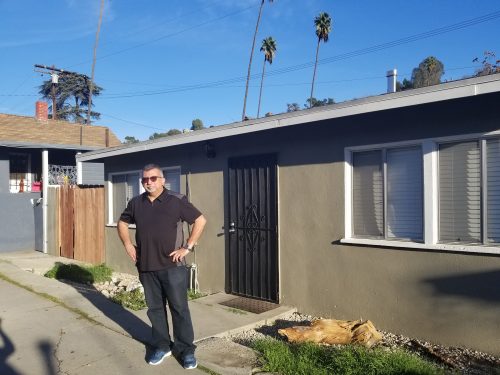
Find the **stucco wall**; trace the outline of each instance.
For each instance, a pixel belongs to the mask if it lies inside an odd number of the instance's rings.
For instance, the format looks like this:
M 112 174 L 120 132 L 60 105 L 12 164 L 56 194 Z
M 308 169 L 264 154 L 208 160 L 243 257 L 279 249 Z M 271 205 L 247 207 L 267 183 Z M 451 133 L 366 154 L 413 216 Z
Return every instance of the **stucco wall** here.
M 298 307 L 301 312 L 343 319 L 370 319 L 380 328 L 445 344 L 467 346 L 500 355 L 500 344 L 497 333 L 500 329 L 500 256 L 343 245 L 339 241 L 344 235 L 344 147 L 500 130 L 499 94 L 485 96 L 355 116 L 215 140 L 211 141 L 218 155 L 213 159 L 206 159 L 202 143 L 197 143 L 106 159 L 106 172 L 141 168 L 145 163 L 156 162 L 163 166 L 181 165 L 184 187 L 186 174 L 190 174 L 191 200 L 207 215 L 208 223 L 197 252 L 200 286 L 203 291 L 213 292 L 225 289 L 225 209 L 227 193 L 227 161 L 229 157 L 276 152 L 278 160 L 280 303 Z M 116 235 L 116 227 L 107 230 L 107 255 L 124 251 Z
M 9 155 L 7 151 L 7 149 L 3 148 L 0 147 L 0 194 L 3 193 L 9 193 Z
M 35 250 L 35 235 L 40 232 L 35 232 L 35 209 L 31 203 L 31 199 L 37 200 L 40 196 L 40 193 L 20 193 L 16 194 L 6 193 L 0 193 L 0 206 L 2 209 L 2 223 L 0 226 L 0 252 L 23 250 Z M 37 225 L 41 225 L 41 222 L 37 222 Z

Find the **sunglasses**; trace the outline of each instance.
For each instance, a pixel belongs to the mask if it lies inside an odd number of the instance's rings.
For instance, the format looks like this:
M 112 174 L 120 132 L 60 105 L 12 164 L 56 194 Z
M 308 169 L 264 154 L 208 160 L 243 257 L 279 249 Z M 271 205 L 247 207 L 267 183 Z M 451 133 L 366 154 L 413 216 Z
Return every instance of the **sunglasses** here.
M 150 177 L 142 177 L 141 182 L 144 184 L 148 183 L 150 181 L 153 183 L 157 181 L 158 178 L 164 178 L 160 176 L 152 176 Z

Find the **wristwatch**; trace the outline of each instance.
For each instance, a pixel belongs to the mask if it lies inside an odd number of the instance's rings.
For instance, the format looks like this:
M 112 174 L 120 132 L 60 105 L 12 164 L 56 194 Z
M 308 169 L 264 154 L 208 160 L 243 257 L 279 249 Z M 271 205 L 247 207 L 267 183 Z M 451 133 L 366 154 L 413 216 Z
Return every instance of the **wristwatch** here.
M 183 247 L 186 249 L 191 252 L 194 252 L 194 245 L 191 245 L 190 247 L 190 245 L 186 243 L 187 244 Z

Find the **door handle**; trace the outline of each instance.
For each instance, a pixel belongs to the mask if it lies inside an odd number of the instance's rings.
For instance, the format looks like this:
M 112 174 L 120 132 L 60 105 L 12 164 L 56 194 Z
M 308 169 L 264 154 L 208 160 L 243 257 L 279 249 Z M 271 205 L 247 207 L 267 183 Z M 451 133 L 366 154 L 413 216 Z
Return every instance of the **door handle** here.
M 233 221 L 231 222 L 230 223 L 228 231 L 230 233 L 234 233 L 236 231 L 235 227 L 235 223 Z

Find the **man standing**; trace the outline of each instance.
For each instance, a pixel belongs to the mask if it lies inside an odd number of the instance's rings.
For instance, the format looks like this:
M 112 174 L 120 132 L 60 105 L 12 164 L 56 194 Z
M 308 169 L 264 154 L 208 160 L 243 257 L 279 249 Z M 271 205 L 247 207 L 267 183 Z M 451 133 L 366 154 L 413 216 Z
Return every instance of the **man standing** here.
M 141 182 L 146 192 L 130 200 L 118 223 L 118 234 L 129 256 L 136 264 L 143 287 L 148 308 L 148 314 L 152 327 L 152 344 L 154 350 L 148 360 L 148 364 L 157 365 L 173 353 L 180 358 L 185 369 L 192 369 L 198 367 L 195 355 L 194 335 L 187 297 L 187 269 L 185 265 L 184 258 L 193 248 L 202 233 L 206 220 L 199 210 L 190 203 L 185 196 L 170 191 L 164 188 L 164 177 L 159 165 L 149 164 L 143 168 Z M 172 318 L 174 342 L 171 343 L 167 318 L 166 302 L 168 302 Z M 182 229 L 184 221 L 193 225 L 189 238 L 184 242 Z M 128 224 L 136 224 L 136 247 L 131 243 Z

